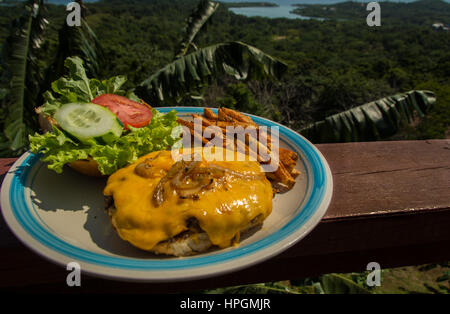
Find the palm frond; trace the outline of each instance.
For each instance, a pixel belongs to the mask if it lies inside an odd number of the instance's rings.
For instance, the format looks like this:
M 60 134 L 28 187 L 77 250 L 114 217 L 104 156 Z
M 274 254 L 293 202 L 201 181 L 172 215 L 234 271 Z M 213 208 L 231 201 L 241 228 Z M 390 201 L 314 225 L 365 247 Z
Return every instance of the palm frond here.
M 410 122 L 414 117 L 416 112 L 421 118 L 426 112 L 428 107 L 435 103 L 436 99 L 434 94 L 429 91 L 418 91 L 415 90 L 387 97 L 351 109 L 328 117 L 321 121 L 314 123 L 299 132 L 314 143 L 350 142 L 379 140 L 393 135 L 398 131 L 402 121 L 406 121 Z
M 88 76 L 93 77 L 99 77 L 100 70 L 104 61 L 103 49 L 95 33 L 89 26 L 85 18 L 87 9 L 83 4 L 81 0 L 76 0 L 80 4 L 82 9 L 81 16 L 81 26 L 68 26 L 65 20 L 58 34 L 59 41 L 56 56 L 52 64 L 49 68 L 46 75 L 45 88 L 48 89 L 51 83 L 63 75 L 65 70 L 64 62 L 68 57 L 77 56 L 82 59 Z
M 199 91 L 206 85 L 221 74 L 233 75 L 236 79 L 243 80 L 270 78 L 279 78 L 284 74 L 287 69 L 287 65 L 256 48 L 241 42 L 229 42 L 227 43 L 221 43 L 206 47 L 184 56 L 167 65 L 152 75 L 140 84 L 136 89 L 136 93 L 144 99 L 153 104 L 170 104 L 177 102 L 190 93 Z
M 370 294 L 371 292 L 364 285 L 356 283 L 342 274 L 332 273 L 331 274 L 327 274 L 320 277 L 320 285 L 322 289 L 325 294 Z
M 201 0 L 197 7 L 187 19 L 183 37 L 175 53 L 175 60 L 185 55 L 188 51 L 191 45 L 196 46 L 192 43 L 197 34 L 202 28 L 205 24 L 218 8 L 219 4 L 215 2 L 207 0 Z
M 42 80 L 42 74 L 39 68 L 36 54 L 43 42 L 43 33 L 48 23 L 44 16 L 45 7 L 43 0 L 30 0 L 25 4 L 22 16 L 13 22 L 11 31 L 3 46 L 2 66 L 5 71 L 5 77 L 2 78 L 9 82 L 7 94 L 5 98 L 3 110 L 6 114 L 4 126 L 4 134 L 8 142 L 8 149 L 18 152 L 26 146 L 27 142 L 27 136 L 37 125 L 37 121 L 33 109 L 35 107 L 37 98 L 40 92 L 40 84 Z

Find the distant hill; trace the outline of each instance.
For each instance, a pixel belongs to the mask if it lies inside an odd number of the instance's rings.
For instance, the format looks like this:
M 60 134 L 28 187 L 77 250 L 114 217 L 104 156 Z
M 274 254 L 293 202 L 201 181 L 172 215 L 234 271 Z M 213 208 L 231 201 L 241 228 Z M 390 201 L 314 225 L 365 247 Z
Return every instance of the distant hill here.
M 441 0 L 419 0 L 419 1 L 407 3 L 389 2 L 380 2 L 382 20 L 396 20 L 400 22 L 407 22 L 416 24 L 431 23 L 438 21 L 446 24 L 450 24 L 450 4 Z M 359 2 L 350 2 L 324 5 L 315 5 L 295 4 L 299 7 L 294 9 L 292 13 L 308 16 L 335 19 L 366 19 L 369 12 L 366 10 L 367 4 Z
M 230 8 L 252 7 L 278 7 L 278 4 L 271 2 L 224 2 L 218 1 L 224 6 Z

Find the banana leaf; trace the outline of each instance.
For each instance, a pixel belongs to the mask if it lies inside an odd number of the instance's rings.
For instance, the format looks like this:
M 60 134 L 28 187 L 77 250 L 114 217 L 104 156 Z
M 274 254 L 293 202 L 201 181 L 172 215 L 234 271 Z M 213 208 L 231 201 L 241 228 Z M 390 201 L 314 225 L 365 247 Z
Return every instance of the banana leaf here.
M 361 285 L 355 283 L 351 280 L 339 274 L 328 274 L 321 276 L 320 281 L 322 287 L 325 294 L 370 294 L 371 292 L 367 289 Z
M 423 117 L 427 110 L 436 100 L 434 93 L 427 91 L 420 91 L 415 90 L 395 95 L 377 100 L 348 110 L 328 117 L 325 119 L 312 124 L 307 127 L 300 130 L 300 133 L 314 143 L 352 142 L 363 141 L 371 141 L 383 139 L 393 135 L 398 131 L 403 121 L 411 122 L 414 118 L 416 112 L 419 117 Z
M 43 42 L 43 33 L 48 23 L 44 16 L 45 12 L 45 8 L 43 0 L 30 0 L 25 4 L 22 16 L 13 22 L 11 31 L 3 46 L 2 66 L 5 71 L 5 75 L 3 80 L 8 82 L 8 91 L 2 108 L 6 115 L 4 126 L 4 135 L 8 143 L 3 143 L 2 148 L 7 146 L 10 150 L 18 152 L 27 145 L 27 135 L 32 132 L 33 128 L 37 128 L 37 120 L 33 110 L 36 104 L 37 98 L 40 92 L 40 84 L 42 81 L 42 74 L 39 68 L 37 56 L 36 55 Z
M 205 0 L 201 0 L 197 7 L 193 12 L 187 19 L 187 23 L 184 32 L 183 38 L 178 46 L 177 50 L 175 54 L 175 60 L 183 56 L 188 52 L 189 48 L 193 43 L 193 41 L 197 34 L 202 28 L 208 20 L 214 13 L 218 9 L 219 4 L 212 1 Z
M 104 54 L 99 40 L 94 32 L 89 26 L 85 18 L 87 10 L 81 0 L 77 1 L 81 6 L 81 26 L 68 26 L 65 20 L 58 34 L 59 41 L 56 56 L 52 64 L 47 71 L 44 90 L 50 89 L 51 83 L 61 77 L 65 72 L 64 62 L 68 57 L 77 56 L 83 60 L 85 69 L 89 77 L 100 77 L 100 70 L 104 62 Z
M 138 86 L 135 91 L 137 95 L 154 105 L 165 104 L 172 104 L 179 101 L 185 96 L 193 92 L 198 92 L 206 85 L 221 74 L 233 75 L 236 79 L 243 80 L 270 78 L 279 78 L 284 74 L 287 69 L 287 65 L 256 48 L 241 42 L 225 42 L 206 47 L 184 56 L 167 65 L 152 75 Z

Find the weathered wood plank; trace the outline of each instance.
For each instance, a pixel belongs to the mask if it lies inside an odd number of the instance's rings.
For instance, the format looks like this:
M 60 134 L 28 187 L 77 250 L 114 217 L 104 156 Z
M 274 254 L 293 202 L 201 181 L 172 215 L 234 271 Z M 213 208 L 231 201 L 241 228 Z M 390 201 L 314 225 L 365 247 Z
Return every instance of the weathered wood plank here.
M 450 205 L 450 140 L 428 140 L 426 141 L 408 141 L 332 144 L 318 145 L 330 165 L 333 174 L 334 186 L 334 197 L 325 218 L 343 219 L 355 216 L 391 214 L 421 211 L 433 209 L 448 209 Z

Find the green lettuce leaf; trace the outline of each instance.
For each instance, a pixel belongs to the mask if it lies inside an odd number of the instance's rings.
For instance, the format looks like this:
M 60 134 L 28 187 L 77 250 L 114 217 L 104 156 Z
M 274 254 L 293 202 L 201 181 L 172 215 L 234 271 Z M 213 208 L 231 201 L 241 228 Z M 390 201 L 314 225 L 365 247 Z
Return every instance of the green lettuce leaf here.
M 31 152 L 43 154 L 41 160 L 48 163 L 48 168 L 60 173 L 65 165 L 74 161 L 91 157 L 98 163 L 100 172 L 105 175 L 111 174 L 117 170 L 133 162 L 142 156 L 154 151 L 170 148 L 179 138 L 181 134 L 181 128 L 177 122 L 176 112 L 174 111 L 164 114 L 152 109 L 153 116 L 149 125 L 139 128 L 129 127 L 129 131 L 108 144 L 98 142 L 93 139 L 84 144 L 72 138 L 57 127 L 53 126 L 53 131 L 42 134 L 29 135 Z M 68 103 L 77 102 L 89 102 L 94 98 L 105 93 L 120 95 L 139 102 L 139 98 L 131 91 L 126 91 L 121 89 L 126 80 L 125 76 L 116 76 L 106 80 L 88 79 L 82 61 L 79 57 L 70 57 L 65 60 L 65 66 L 68 70 L 68 75 L 59 79 L 52 83 L 52 90 L 44 93 L 45 104 L 38 111 L 50 117 L 62 106 Z
M 121 95 L 138 102 L 141 100 L 131 91 L 127 91 L 120 89 L 126 81 L 126 77 L 122 75 L 116 76 L 106 80 L 101 81 L 95 78 L 89 79 L 86 74 L 83 64 L 83 60 L 78 57 L 70 57 L 66 59 L 64 64 L 68 71 L 68 75 L 57 80 L 51 84 L 51 91 L 44 92 L 44 105 L 39 108 L 39 112 L 51 117 L 63 104 L 75 102 L 89 102 L 99 95 L 107 93 Z
M 100 172 L 105 175 L 109 175 L 133 162 L 142 156 L 151 152 L 159 150 L 164 150 L 171 147 L 179 138 L 181 134 L 181 128 L 176 121 L 176 111 L 172 111 L 166 114 L 163 114 L 153 109 L 153 118 L 148 126 L 140 128 L 131 128 L 130 132 L 120 137 L 114 142 L 110 144 L 100 144 L 93 140 L 88 143 L 80 143 L 70 138 L 62 131 L 55 127 L 53 128 L 53 132 L 48 132 L 44 134 L 36 134 L 29 137 L 30 141 L 30 151 L 34 153 L 42 153 L 41 160 L 48 163 L 48 168 L 60 173 L 63 171 L 64 165 L 80 159 L 84 159 L 91 157 L 98 163 Z

